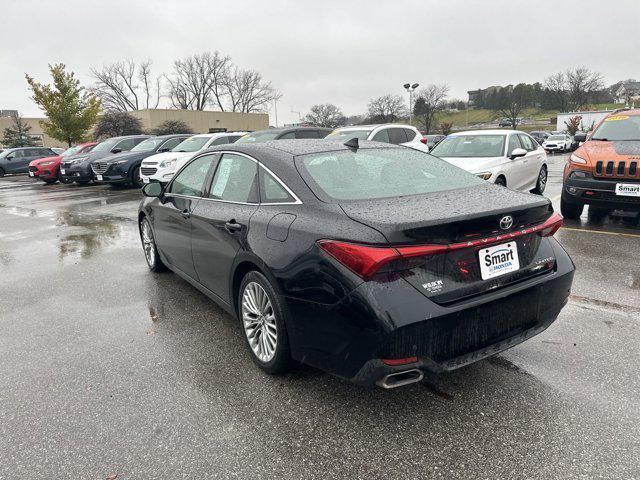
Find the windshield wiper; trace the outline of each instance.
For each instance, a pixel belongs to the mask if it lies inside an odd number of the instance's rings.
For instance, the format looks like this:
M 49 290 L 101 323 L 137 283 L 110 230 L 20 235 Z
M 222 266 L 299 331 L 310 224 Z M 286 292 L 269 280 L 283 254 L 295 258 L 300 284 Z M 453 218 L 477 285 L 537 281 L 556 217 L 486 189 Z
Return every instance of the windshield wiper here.
M 610 141 L 606 138 L 591 138 L 591 140 L 598 141 Z

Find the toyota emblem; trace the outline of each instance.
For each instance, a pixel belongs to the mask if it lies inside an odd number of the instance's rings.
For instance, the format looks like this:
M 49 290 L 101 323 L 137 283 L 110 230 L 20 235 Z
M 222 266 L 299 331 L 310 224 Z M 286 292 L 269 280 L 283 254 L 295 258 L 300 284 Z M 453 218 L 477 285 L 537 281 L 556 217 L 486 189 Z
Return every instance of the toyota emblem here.
M 510 229 L 513 225 L 513 217 L 509 215 L 506 215 L 500 219 L 499 225 L 502 230 L 506 230 Z

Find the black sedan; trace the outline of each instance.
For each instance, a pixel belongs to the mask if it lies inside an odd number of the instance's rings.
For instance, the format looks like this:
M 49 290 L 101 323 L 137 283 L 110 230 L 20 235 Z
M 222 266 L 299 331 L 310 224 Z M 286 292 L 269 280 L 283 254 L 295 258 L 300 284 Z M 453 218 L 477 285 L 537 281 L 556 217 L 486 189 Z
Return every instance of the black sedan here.
M 188 162 L 165 187 L 158 183 L 146 184 L 139 212 L 139 227 L 146 259 L 152 272 L 170 268 L 241 321 L 248 348 L 256 364 L 269 373 L 283 372 L 296 360 L 362 384 L 390 388 L 421 380 L 425 371 L 437 372 L 455 369 L 507 349 L 543 331 L 555 320 L 569 297 L 575 265 L 553 236 L 563 221 L 546 198 L 494 186 L 429 154 L 393 145 L 353 140 L 344 143 L 316 140 L 224 145 L 201 153 Z
M 94 181 L 123 185 L 132 185 L 140 188 L 143 184 L 140 174 L 140 167 L 143 160 L 157 153 L 168 152 L 179 144 L 184 140 L 193 135 L 187 134 L 178 134 L 174 135 L 167 135 L 148 138 L 138 144 L 129 151 L 106 157 L 92 162 L 91 167 L 94 174 Z
M 94 174 L 91 168 L 92 162 L 123 152 L 127 152 L 149 137 L 148 135 L 132 135 L 130 136 L 112 137 L 101 142 L 86 154 L 77 155 L 62 160 L 60 166 L 60 176 L 64 183 L 70 183 L 75 182 L 82 185 L 88 184 L 93 180 Z

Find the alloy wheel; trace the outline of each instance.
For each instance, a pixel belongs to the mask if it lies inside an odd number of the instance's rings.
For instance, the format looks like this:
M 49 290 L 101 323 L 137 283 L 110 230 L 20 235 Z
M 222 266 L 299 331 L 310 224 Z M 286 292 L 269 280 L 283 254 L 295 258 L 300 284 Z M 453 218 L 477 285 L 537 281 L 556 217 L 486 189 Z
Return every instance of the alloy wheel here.
M 258 282 L 249 282 L 245 288 L 242 297 L 241 313 L 245 332 L 251 348 L 254 354 L 261 362 L 266 363 L 272 360 L 275 354 L 278 340 L 278 335 L 275 314 L 270 298 L 264 288 Z
M 142 224 L 142 239 L 145 256 L 148 263 L 151 268 L 153 268 L 155 264 L 155 245 L 149 221 L 145 219 Z
M 540 171 L 538 179 L 539 189 L 541 193 L 543 192 L 546 186 L 547 180 L 547 169 L 543 167 Z

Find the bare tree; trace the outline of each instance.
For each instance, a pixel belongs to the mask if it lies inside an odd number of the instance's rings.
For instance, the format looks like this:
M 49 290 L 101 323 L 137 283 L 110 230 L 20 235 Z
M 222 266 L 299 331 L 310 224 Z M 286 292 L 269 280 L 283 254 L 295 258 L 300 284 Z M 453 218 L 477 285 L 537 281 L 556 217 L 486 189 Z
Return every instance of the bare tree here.
M 574 111 L 581 109 L 589 103 L 594 94 L 604 88 L 603 78 L 600 73 L 591 71 L 585 67 L 579 67 L 574 69 L 570 69 L 566 71 L 567 86 L 569 97 L 569 107 Z
M 256 112 L 266 112 L 272 101 L 280 99 L 282 95 L 272 87 L 271 82 L 264 82 L 260 73 L 254 70 L 244 70 L 235 68 L 233 74 L 228 77 L 227 89 L 231 111 L 247 113 Z
M 147 60 L 138 64 L 132 60 L 126 60 L 103 66 L 100 70 L 92 69 L 92 77 L 97 81 L 91 89 L 100 99 L 104 108 L 111 111 L 125 111 L 138 110 L 142 108 L 158 108 L 161 96 L 161 82 L 160 77 L 153 78 L 151 70 L 151 61 Z
M 166 77 L 169 85 L 169 99 L 174 108 L 198 110 L 203 110 L 208 104 L 212 104 L 221 111 L 225 111 L 225 99 L 228 95 L 227 88 L 231 63 L 230 56 L 221 56 L 216 50 L 214 53 L 206 52 L 175 61 L 173 74 Z
M 367 107 L 369 121 L 385 123 L 392 122 L 403 116 L 407 115 L 407 111 L 404 99 L 399 95 L 388 94 L 370 100 Z
M 504 87 L 499 93 L 494 110 L 496 112 L 509 120 L 513 129 L 517 129 L 521 112 L 527 106 L 527 93 L 525 84 L 519 84 L 514 87 Z
M 423 129 L 428 133 L 430 132 L 432 127 L 435 123 L 435 119 L 437 112 L 445 108 L 449 87 L 444 84 L 440 85 L 430 84 L 418 92 L 418 96 L 414 106 L 414 114 L 422 125 Z
M 304 118 L 305 121 L 313 125 L 323 127 L 334 128 L 340 126 L 345 125 L 346 119 L 340 108 L 332 104 L 320 104 L 312 106 L 309 113 Z
M 594 95 L 604 88 L 602 77 L 600 73 L 591 71 L 585 67 L 578 67 L 573 69 L 569 69 L 564 72 L 559 72 L 546 78 L 544 84 L 547 94 L 552 97 L 552 104 L 561 111 L 577 111 L 587 105 Z

